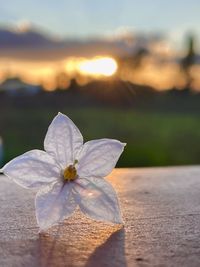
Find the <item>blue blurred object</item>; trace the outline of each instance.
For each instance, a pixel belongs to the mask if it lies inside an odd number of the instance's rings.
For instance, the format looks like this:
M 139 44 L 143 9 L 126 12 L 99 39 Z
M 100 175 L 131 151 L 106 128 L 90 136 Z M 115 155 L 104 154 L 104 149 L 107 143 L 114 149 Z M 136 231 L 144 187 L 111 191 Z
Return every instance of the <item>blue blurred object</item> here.
M 2 165 L 3 157 L 3 141 L 1 137 L 0 138 L 0 167 Z

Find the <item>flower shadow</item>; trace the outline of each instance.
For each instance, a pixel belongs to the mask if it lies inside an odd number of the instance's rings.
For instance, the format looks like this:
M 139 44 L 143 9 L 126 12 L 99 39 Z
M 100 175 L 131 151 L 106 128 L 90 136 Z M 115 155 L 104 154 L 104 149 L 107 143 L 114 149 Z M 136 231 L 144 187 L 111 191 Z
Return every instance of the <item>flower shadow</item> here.
M 86 267 L 101 267 L 106 266 L 125 267 L 127 266 L 126 262 L 125 253 L 125 232 L 124 228 L 120 228 L 122 229 L 118 230 L 112 234 L 111 235 L 103 244 L 96 248 L 92 255 L 89 258 L 85 266 Z
M 119 229 L 114 231 L 110 229 L 99 228 L 90 231 L 87 224 L 83 227 L 83 233 L 88 233 L 83 235 L 78 231 L 74 231 L 68 234 L 59 227 L 54 232 L 50 234 L 46 233 L 41 233 L 39 239 L 39 266 L 44 267 L 54 267 L 58 266 L 60 267 L 64 266 L 69 267 L 81 266 L 90 267 L 103 267 L 105 266 L 126 267 L 125 252 L 124 243 L 125 245 L 125 233 L 124 228 Z M 99 235 L 99 240 L 96 235 L 97 231 Z

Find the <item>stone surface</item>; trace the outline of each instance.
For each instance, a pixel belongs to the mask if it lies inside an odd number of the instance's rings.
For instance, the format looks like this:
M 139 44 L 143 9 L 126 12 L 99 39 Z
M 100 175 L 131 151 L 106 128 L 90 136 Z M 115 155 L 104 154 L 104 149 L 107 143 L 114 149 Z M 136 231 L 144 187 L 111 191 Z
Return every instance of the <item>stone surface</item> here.
M 35 191 L 27 190 L 19 187 L 4 176 L 0 176 L 0 201 L 1 205 L 0 214 L 0 267 L 41 267 L 60 266 L 75 267 L 79 266 L 98 267 L 171 266 L 200 266 L 200 167 L 192 167 L 152 168 L 130 169 L 116 169 L 108 178 L 118 192 L 125 224 L 123 228 L 116 226 L 96 222 L 86 218 L 78 212 L 68 220 L 44 233 L 38 234 L 34 209 L 34 201 Z

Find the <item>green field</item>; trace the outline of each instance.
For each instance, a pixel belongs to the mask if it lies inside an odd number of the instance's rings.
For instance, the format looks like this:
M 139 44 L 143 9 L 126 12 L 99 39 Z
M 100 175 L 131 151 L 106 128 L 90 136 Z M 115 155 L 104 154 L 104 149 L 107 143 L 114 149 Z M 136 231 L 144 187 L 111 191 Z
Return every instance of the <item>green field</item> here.
M 136 112 L 132 110 L 128 110 L 92 108 L 83 108 L 77 109 L 67 108 L 61 111 L 69 116 L 74 121 L 81 131 L 86 141 L 92 139 L 105 138 L 115 138 L 127 143 L 125 150 L 118 163 L 118 167 L 139 166 L 158 166 L 190 164 L 200 164 L 200 115 L 172 113 Z M 29 109 L 25 110 L 9 109 L 0 113 L 0 134 L 3 138 L 4 142 L 4 163 L 16 156 L 28 150 L 36 148 L 43 149 L 43 141 L 47 128 L 53 117 L 57 114 L 57 110 L 40 109 L 36 110 Z

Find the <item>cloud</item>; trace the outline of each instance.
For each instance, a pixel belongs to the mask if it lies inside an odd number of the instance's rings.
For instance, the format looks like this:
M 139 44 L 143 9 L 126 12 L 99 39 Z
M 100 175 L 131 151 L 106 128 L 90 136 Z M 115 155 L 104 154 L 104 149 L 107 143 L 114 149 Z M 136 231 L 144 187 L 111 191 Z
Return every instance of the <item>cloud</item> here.
M 61 60 L 70 56 L 84 56 L 88 57 L 98 55 L 102 55 L 119 56 L 128 54 L 132 54 L 141 47 L 148 47 L 149 43 L 156 40 L 155 36 L 134 35 L 131 31 L 127 36 L 127 30 L 125 35 L 119 35 L 114 38 L 109 39 L 107 38 L 99 38 L 83 40 L 60 39 L 41 30 L 33 26 L 29 23 L 21 23 L 16 29 L 0 28 L 0 58 L 11 58 L 25 60 Z

